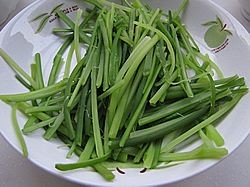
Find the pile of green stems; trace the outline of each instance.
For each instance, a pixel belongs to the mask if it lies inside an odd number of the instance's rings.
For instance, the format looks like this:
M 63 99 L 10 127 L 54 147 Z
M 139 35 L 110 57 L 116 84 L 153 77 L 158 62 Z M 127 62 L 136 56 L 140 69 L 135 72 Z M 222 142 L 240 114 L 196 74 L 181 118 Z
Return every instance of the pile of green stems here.
M 222 72 L 208 56 L 201 53 L 196 43 L 181 21 L 180 15 L 188 2 L 184 1 L 177 11 L 171 11 L 165 12 L 160 9 L 154 9 L 147 5 L 142 4 L 139 0 L 134 0 L 130 3 L 117 4 L 104 0 L 85 0 L 92 5 L 84 11 L 78 10 L 74 22 L 62 11 L 56 10 L 59 20 L 65 24 L 65 28 L 54 28 L 53 33 L 60 37 L 63 43 L 53 59 L 53 65 L 46 84 L 44 80 L 40 53 L 36 53 L 34 62 L 31 66 L 31 76 L 23 70 L 1 49 L 0 55 L 16 73 L 16 78 L 30 91 L 26 93 L 0 96 L 1 100 L 13 106 L 13 119 L 17 109 L 26 115 L 28 119 L 21 131 L 26 135 L 38 129 L 43 128 L 45 132 L 43 136 L 47 141 L 53 138 L 60 138 L 69 148 L 67 159 L 74 153 L 79 156 L 79 161 L 71 164 L 56 164 L 56 168 L 63 171 L 90 166 L 108 180 L 113 180 L 114 174 L 108 169 L 118 167 L 134 167 L 157 168 L 172 161 L 180 161 L 193 159 L 210 158 L 219 159 L 227 154 L 227 149 L 223 147 L 224 141 L 215 126 L 222 117 L 232 109 L 247 91 L 244 79 L 236 75 L 224 78 Z M 201 139 L 202 144 L 195 149 L 188 152 L 176 152 L 180 149 L 189 145 L 192 139 Z M 15 125 L 16 131 L 27 157 L 27 150 L 18 125 Z M 70 71 L 72 57 L 75 53 L 77 63 L 74 68 Z M 59 72 L 64 72 L 63 80 L 58 80 Z M 86 53 L 82 54 L 82 49 L 86 49 Z M 219 78 L 214 80 L 214 74 Z

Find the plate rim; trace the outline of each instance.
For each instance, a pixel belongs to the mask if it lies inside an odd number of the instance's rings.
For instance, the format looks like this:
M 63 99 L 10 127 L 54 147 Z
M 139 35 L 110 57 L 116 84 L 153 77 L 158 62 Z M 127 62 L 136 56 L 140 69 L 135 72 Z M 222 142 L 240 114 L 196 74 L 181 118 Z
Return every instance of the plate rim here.
M 246 29 L 232 14 L 222 7 L 211 0 L 209 0 L 207 3 L 217 8 L 228 17 L 234 27 L 235 31 L 237 31 L 237 33 L 243 34 L 243 38 L 247 41 L 248 46 L 250 46 L 250 35 Z M 180 179 L 177 179 L 170 182 L 155 183 L 154 185 L 166 185 L 176 183 L 176 182 L 185 180 L 192 177 L 200 174 L 215 166 L 235 152 L 246 139 L 249 136 L 250 132 L 250 127 L 248 131 L 248 132 L 237 145 L 235 148 L 231 150 L 230 154 L 211 165 L 204 167 L 200 170 L 193 174 L 190 174 Z M 27 159 L 33 164 L 37 166 L 50 174 L 54 175 L 55 176 L 77 184 L 84 185 L 99 186 L 100 184 L 101 183 L 96 182 L 84 181 L 80 181 L 72 178 L 68 176 L 63 175 L 59 172 L 46 167 L 41 164 L 35 160 L 29 157 Z M 27 6 L 17 14 L 4 26 L 0 32 L 0 40 L 2 40 L 2 37 L 7 30 L 8 32 L 8 28 L 19 19 L 20 19 L 23 14 L 31 8 L 37 4 L 40 3 L 46 2 L 48 0 L 36 0 Z M 21 149 L 18 147 L 11 141 L 0 131 L 1 136 L 3 137 L 6 142 L 20 154 L 22 155 Z M 111 183 L 107 185 L 105 184 L 101 184 L 103 186 L 111 186 L 115 185 Z

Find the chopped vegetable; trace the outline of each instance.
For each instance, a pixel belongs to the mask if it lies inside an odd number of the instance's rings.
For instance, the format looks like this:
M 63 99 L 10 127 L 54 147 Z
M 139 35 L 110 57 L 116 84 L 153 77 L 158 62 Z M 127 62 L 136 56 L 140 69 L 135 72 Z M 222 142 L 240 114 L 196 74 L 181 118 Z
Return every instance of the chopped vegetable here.
M 166 12 L 143 4 L 138 0 L 133 0 L 122 5 L 104 0 L 85 0 L 93 6 L 85 10 L 78 10 L 75 21 L 70 19 L 60 8 L 61 4 L 52 11 L 58 14 L 59 21 L 64 22 L 65 28 L 54 28 L 53 33 L 65 40 L 53 59 L 53 65 L 50 72 L 47 84 L 43 81 L 48 79 L 42 73 L 42 59 L 40 53 L 35 54 L 35 64 L 31 65 L 32 70 L 30 76 L 10 57 L 0 48 L 0 55 L 14 71 L 16 79 L 29 91 L 25 93 L 0 95 L 0 99 L 13 107 L 13 124 L 25 156 L 27 156 L 27 149 L 17 124 L 15 115 L 17 108 L 27 116 L 27 121 L 22 130 L 25 136 L 40 128 L 44 130 L 44 138 L 49 141 L 53 138 L 59 138 L 70 148 L 66 157 L 70 158 L 74 153 L 79 156 L 79 162 L 67 164 L 58 163 L 54 166 L 59 170 L 66 171 L 90 166 L 107 180 L 112 182 L 114 175 L 110 169 L 114 168 L 123 173 L 118 167 L 142 167 L 141 173 L 149 169 L 173 166 L 172 161 L 183 161 L 193 159 L 219 159 L 228 154 L 227 148 L 223 147 L 225 141 L 216 129 L 219 120 L 227 114 L 240 100 L 248 91 L 244 78 L 237 75 L 224 78 L 222 72 L 207 54 L 202 54 L 194 40 L 181 21 L 180 14 L 188 4 L 187 0 L 183 2 L 178 10 Z M 187 141 L 196 135 L 203 142 L 196 148 L 187 152 L 179 152 L 174 149 Z M 38 30 L 41 33 L 47 18 L 45 13 L 33 20 L 43 19 Z M 59 73 L 64 62 L 63 55 L 67 55 L 63 79 L 59 79 Z M 74 52 L 75 52 L 77 64 L 70 70 Z M 85 54 L 80 53 L 83 49 L 87 50 Z M 69 53 L 65 54 L 69 47 Z M 215 73 L 219 78 L 215 79 Z

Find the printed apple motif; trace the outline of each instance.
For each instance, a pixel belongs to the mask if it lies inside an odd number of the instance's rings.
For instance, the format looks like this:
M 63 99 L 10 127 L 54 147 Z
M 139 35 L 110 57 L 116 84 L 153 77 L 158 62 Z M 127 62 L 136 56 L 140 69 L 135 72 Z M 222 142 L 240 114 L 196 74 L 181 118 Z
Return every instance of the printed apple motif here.
M 226 39 L 228 35 L 232 35 L 232 33 L 228 30 L 226 28 L 227 25 L 223 23 L 219 17 L 217 15 L 216 20 L 217 21 L 210 21 L 201 25 L 206 26 L 208 26 L 209 27 L 205 34 L 204 39 L 207 45 L 211 48 L 215 48 L 221 45 Z

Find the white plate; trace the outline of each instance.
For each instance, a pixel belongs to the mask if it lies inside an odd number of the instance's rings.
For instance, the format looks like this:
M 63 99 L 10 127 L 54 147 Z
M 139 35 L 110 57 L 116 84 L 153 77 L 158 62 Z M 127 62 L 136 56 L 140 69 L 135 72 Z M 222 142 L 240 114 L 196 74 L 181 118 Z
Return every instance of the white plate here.
M 249 46 L 250 42 L 248 33 L 238 21 L 227 12 L 210 1 L 194 0 L 190 0 L 187 10 L 183 13 L 183 20 L 189 30 L 203 51 L 209 54 L 227 76 L 238 74 L 245 77 L 247 85 L 250 85 L 250 51 Z M 138 186 L 168 184 L 194 175 L 218 163 L 218 160 L 205 160 L 189 161 L 184 164 L 165 169 L 157 170 L 152 170 L 142 174 L 140 173 L 140 169 L 126 169 L 126 176 L 115 172 L 116 177 L 113 182 L 107 182 L 94 172 L 89 169 L 65 172 L 59 172 L 54 167 L 55 163 L 72 162 L 76 161 L 75 157 L 71 159 L 65 159 L 68 149 L 57 147 L 63 143 L 56 141 L 48 142 L 42 139 L 42 130 L 25 137 L 29 153 L 29 159 L 38 166 L 53 174 L 81 184 L 91 185 L 112 186 Z M 29 71 L 29 65 L 32 61 L 34 54 L 39 51 L 42 55 L 42 59 L 45 75 L 47 75 L 51 66 L 51 59 L 62 42 L 56 37 L 50 34 L 51 29 L 58 24 L 57 20 L 53 21 L 53 15 L 51 18 L 51 23 L 47 24 L 44 31 L 39 34 L 33 34 L 38 25 L 28 21 L 33 17 L 44 12 L 49 12 L 54 6 L 64 2 L 64 8 L 71 8 L 76 5 L 83 9 L 82 1 L 72 0 L 57 0 L 51 1 L 41 0 L 34 3 L 25 9 L 14 18 L 8 24 L 0 33 L 0 46 L 16 60 L 20 66 Z M 218 129 L 225 139 L 225 145 L 228 149 L 230 153 L 241 144 L 244 139 L 249 135 L 250 127 L 247 122 L 250 120 L 249 112 L 250 98 L 248 93 L 219 125 Z M 217 47 L 210 49 L 204 40 L 204 36 L 208 28 L 201 25 L 201 24 L 215 19 L 217 14 L 226 26 L 234 35 L 228 37 Z M 15 79 L 13 73 L 0 58 L 0 94 L 23 92 L 26 91 Z M 10 107 L 0 101 L 0 118 L 2 122 L 0 126 L 0 132 L 11 145 L 20 152 L 20 148 L 11 124 Z M 179 7 L 180 1 L 171 0 L 167 1 L 161 0 L 155 0 L 150 2 L 155 7 L 159 7 L 167 9 Z M 19 120 L 20 126 L 23 126 L 25 119 L 20 115 Z M 68 14 L 74 18 L 74 11 Z

